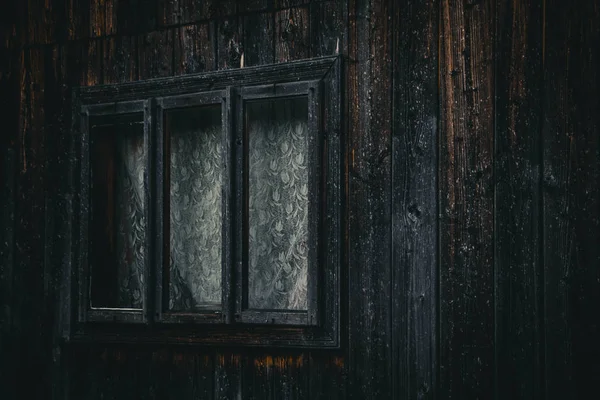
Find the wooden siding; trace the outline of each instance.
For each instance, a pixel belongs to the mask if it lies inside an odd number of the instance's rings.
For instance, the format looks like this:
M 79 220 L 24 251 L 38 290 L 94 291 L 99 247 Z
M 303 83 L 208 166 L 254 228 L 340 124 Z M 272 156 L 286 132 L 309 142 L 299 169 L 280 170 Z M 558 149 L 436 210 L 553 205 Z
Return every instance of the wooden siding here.
M 520 0 L 339 0 L 213 0 L 30 0 L 11 3 L 0 12 L 0 200 L 0 398 L 288 399 L 581 398 L 595 391 L 595 379 L 600 372 L 600 180 L 600 1 Z M 67 281 L 62 272 L 71 237 L 55 233 L 67 231 L 73 201 L 66 189 L 75 178 L 70 175 L 70 99 L 72 86 L 121 82 L 332 55 L 338 52 L 345 56 L 344 114 L 344 174 L 346 189 L 342 351 L 255 350 L 224 347 L 176 347 L 149 345 L 63 345 L 61 328 L 64 315 L 57 300 Z

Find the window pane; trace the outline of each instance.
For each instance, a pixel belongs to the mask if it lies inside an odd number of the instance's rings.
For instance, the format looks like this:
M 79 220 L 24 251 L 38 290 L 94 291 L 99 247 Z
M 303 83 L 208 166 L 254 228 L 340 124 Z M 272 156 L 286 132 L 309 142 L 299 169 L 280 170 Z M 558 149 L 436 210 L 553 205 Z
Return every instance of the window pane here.
M 124 116 L 91 120 L 91 138 L 90 155 L 91 177 L 90 200 L 91 213 L 90 228 L 91 307 L 137 308 L 141 309 L 143 305 L 146 219 L 145 215 L 144 178 L 147 162 L 144 143 L 143 117 L 140 113 Z
M 167 113 L 167 129 L 170 160 L 169 189 L 170 215 L 169 234 L 170 240 L 169 309 L 173 311 L 191 311 L 206 308 L 220 308 L 222 293 L 222 183 L 223 179 L 221 107 L 217 105 L 176 110 Z
M 248 306 L 253 309 L 306 310 L 309 236 L 309 164 L 308 101 L 305 97 L 251 102 L 247 103 L 246 125 L 248 133 L 248 276 Z

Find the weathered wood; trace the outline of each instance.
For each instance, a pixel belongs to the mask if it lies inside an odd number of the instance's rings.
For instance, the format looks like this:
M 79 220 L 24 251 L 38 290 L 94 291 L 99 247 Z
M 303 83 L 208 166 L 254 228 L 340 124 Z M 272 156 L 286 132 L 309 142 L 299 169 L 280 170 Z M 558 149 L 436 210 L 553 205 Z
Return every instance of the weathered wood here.
M 98 40 L 88 40 L 82 49 L 85 52 L 84 59 L 87 64 L 85 67 L 86 80 L 81 84 L 92 86 L 102 83 L 103 79 L 102 61 L 102 42 Z
M 311 2 L 311 0 L 273 0 L 275 5 L 275 8 L 285 8 L 292 7 L 304 4 L 307 4 Z M 342 3 L 344 2 L 339 2 Z
M 495 1 L 468 3 L 447 1 L 441 3 L 441 45 L 440 63 L 441 141 L 439 194 L 441 211 L 440 220 L 441 247 L 440 338 L 440 398 L 467 398 L 488 397 L 493 384 L 494 362 L 494 279 L 493 245 L 494 201 L 493 181 L 494 119 L 493 109 L 494 87 L 493 50 Z
M 309 364 L 308 353 L 292 354 L 279 355 L 275 356 L 273 362 L 273 387 L 274 399 L 294 400 L 300 400 L 309 398 L 309 369 Z
M 68 31 L 68 39 L 71 40 L 80 39 L 88 37 L 90 28 L 90 0 L 66 0 L 66 8 Z
M 242 357 L 238 354 L 222 351 L 216 356 L 215 369 L 215 394 L 214 398 L 217 400 L 237 399 L 242 397 Z
M 111 37 L 107 38 L 102 41 L 103 62 L 103 83 L 109 84 L 133 81 L 138 79 L 138 60 L 136 56 L 137 45 L 135 37 L 127 36 L 120 36 L 116 37 Z
M 12 245 L 0 242 L 3 263 L 9 248 L 14 262 L 0 265 L 0 318 L 0 350 L 0 398 L 98 398 L 245 398 L 250 397 L 332 399 L 353 398 L 578 398 L 594 391 L 595 377 L 600 374 L 598 332 L 600 212 L 599 83 L 600 19 L 597 2 L 578 2 L 511 0 L 422 2 L 370 0 L 326 1 L 290 0 L 222 1 L 170 0 L 33 0 L 7 3 L 0 14 L 0 98 L 3 125 L 0 148 L 13 148 L 15 173 L 0 183 L 13 188 L 14 225 L 2 223 L 0 237 L 12 237 Z M 205 347 L 183 348 L 97 343 L 61 345 L 56 330 L 61 318 L 55 309 L 68 240 L 68 208 L 76 208 L 77 198 L 61 197 L 73 184 L 68 127 L 71 86 L 121 82 L 222 69 L 234 73 L 244 53 L 244 66 L 334 54 L 339 47 L 348 68 L 344 97 L 350 101 L 341 141 L 348 148 L 349 224 L 345 262 L 343 350 L 301 352 L 283 348 L 273 355 L 265 376 L 253 361 L 267 358 L 263 351 Z M 434 317 L 436 284 L 441 284 L 439 326 Z M 436 264 L 436 222 L 440 222 L 441 265 Z M 35 373 L 37 385 L 17 385 Z M 435 164 L 436 135 L 440 141 L 440 163 Z M 439 353 L 432 343 L 439 329 Z M 439 219 L 435 219 L 435 202 L 439 201 Z M 439 178 L 439 191 L 431 194 Z
M 599 314 L 597 309 L 600 299 L 600 179 L 600 125 L 598 93 L 600 89 L 599 69 L 600 61 L 600 10 L 597 2 L 584 2 L 568 3 L 551 0 L 546 2 L 546 22 L 544 56 L 543 151 L 543 233 L 545 349 L 546 398 L 552 399 L 585 397 L 590 391 L 594 391 L 594 377 L 600 373 Z
M 539 2 L 524 0 L 498 2 L 496 20 L 497 30 L 495 51 L 496 87 L 495 113 L 496 117 L 495 152 L 495 273 L 495 375 L 496 398 L 527 399 L 544 398 L 542 382 L 542 340 L 541 321 L 542 313 L 541 280 L 540 193 L 541 157 L 540 129 L 542 61 L 542 6 Z
M 90 0 L 90 28 L 89 37 L 98 37 L 107 35 L 110 31 L 112 34 L 112 28 L 114 25 L 113 20 L 114 16 L 113 11 L 114 11 L 113 2 L 118 0 Z
M 219 69 L 239 68 L 241 64 L 241 59 L 244 51 L 243 36 L 243 23 L 240 17 L 235 17 L 222 20 L 219 21 L 217 27 L 217 64 Z
M 296 7 L 279 11 L 275 13 L 275 40 L 275 62 L 285 62 L 309 57 L 310 53 L 310 28 L 309 7 Z
M 309 355 L 308 366 L 310 373 L 308 388 L 309 394 L 307 398 L 318 400 L 340 400 L 348 398 L 347 366 L 343 356 L 339 355 L 320 354 L 312 351 Z
M 215 49 L 214 24 L 207 24 L 189 25 L 175 29 L 174 48 L 174 74 L 185 74 L 209 71 L 216 69 Z
M 243 397 L 256 400 L 261 399 L 269 400 L 277 398 L 273 386 L 273 356 L 259 354 L 254 356 L 248 355 L 244 357 L 242 381 L 242 389 Z
M 47 377 L 44 373 L 47 350 L 43 322 L 45 305 L 43 304 L 44 292 L 44 197 L 46 154 L 45 147 L 46 141 L 44 125 L 45 120 L 44 107 L 44 52 L 40 48 L 23 50 L 22 62 L 21 101 L 19 143 L 18 174 L 16 182 L 17 192 L 17 206 L 15 212 L 16 227 L 15 231 L 16 249 L 14 257 L 13 293 L 18 294 L 14 299 L 12 314 L 12 331 L 15 338 L 14 347 L 17 358 L 13 360 L 16 377 L 26 376 L 34 370 L 46 378 L 37 385 L 21 386 L 17 388 L 19 396 L 31 398 L 43 397 L 47 390 Z
M 439 118 L 438 99 L 438 2 L 427 1 L 416 4 L 406 1 L 396 3 L 393 15 L 394 33 L 394 90 L 393 113 L 394 117 L 392 173 L 392 216 L 393 220 L 392 271 L 393 292 L 392 309 L 392 383 L 394 398 L 436 398 L 438 341 L 437 316 L 438 271 L 437 183 L 438 123 Z
M 0 361 L 0 383 L 5 390 L 4 394 L 8 398 L 15 395 L 15 385 L 16 373 L 11 361 L 17 359 L 18 355 L 15 350 L 13 345 L 16 339 L 13 333 L 12 323 L 14 310 L 13 305 L 14 300 L 13 285 L 15 246 L 15 222 L 16 194 L 15 179 L 17 174 L 16 163 L 16 157 L 13 149 L 7 148 L 0 153 L 2 158 L 2 168 L 0 173 L 3 207 L 0 217 L 0 225 L 1 229 L 0 234 L 0 353 L 4 355 Z
M 390 222 L 391 188 L 389 184 L 391 178 L 392 102 L 392 23 L 388 17 L 392 10 L 392 2 L 381 0 L 358 0 L 349 4 L 350 29 L 349 40 L 349 53 L 350 63 L 348 73 L 349 121 L 347 145 L 349 160 L 348 236 L 349 254 L 349 338 L 348 349 L 349 387 L 348 396 L 352 399 L 377 398 L 391 398 L 390 314 L 391 296 L 391 226 Z
M 272 0 L 247 0 L 243 1 L 238 1 L 238 12 L 243 13 L 247 13 L 266 10 L 272 2 Z
M 157 31 L 144 35 L 138 37 L 138 59 L 139 77 L 141 80 L 153 78 L 172 76 L 173 72 L 173 48 L 174 30 L 166 30 L 162 31 Z
M 56 18 L 60 16 L 62 12 L 60 0 L 50 1 L 32 0 L 22 6 L 26 9 L 28 18 L 27 23 L 27 34 L 26 41 L 29 43 L 44 44 L 54 42 L 56 37 L 54 33 L 62 28 L 57 22 Z
M 317 57 L 334 55 L 339 54 L 346 54 L 347 38 L 346 19 L 347 21 L 347 6 L 346 2 L 330 1 L 321 3 L 312 3 L 310 11 L 311 57 Z
M 256 13 L 248 16 L 244 17 L 244 41 L 245 45 L 244 60 L 244 66 L 252 66 L 266 64 L 272 64 L 274 61 L 274 25 L 274 18 L 273 13 Z

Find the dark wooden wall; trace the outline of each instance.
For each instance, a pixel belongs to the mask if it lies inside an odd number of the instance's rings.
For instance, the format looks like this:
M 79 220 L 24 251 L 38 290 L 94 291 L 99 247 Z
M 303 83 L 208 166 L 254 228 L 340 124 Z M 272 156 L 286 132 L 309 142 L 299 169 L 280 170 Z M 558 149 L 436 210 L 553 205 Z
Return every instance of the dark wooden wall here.
M 0 398 L 5 399 L 130 399 L 334 399 L 441 398 L 553 399 L 586 398 L 596 391 L 600 367 L 600 8 L 599 0 L 422 0 L 353 0 L 341 1 L 277 0 L 221 1 L 167 0 L 4 0 L 0 14 L 0 142 L 2 158 L 0 165 Z M 345 55 L 347 228 L 347 255 L 345 259 L 345 348 L 340 351 L 278 351 L 235 348 L 174 348 L 150 346 L 61 345 L 56 297 L 64 284 L 61 273 L 69 238 L 57 235 L 72 210 L 66 188 L 69 158 L 70 90 L 73 86 L 120 82 L 237 67 L 243 57 L 246 66 L 336 54 Z

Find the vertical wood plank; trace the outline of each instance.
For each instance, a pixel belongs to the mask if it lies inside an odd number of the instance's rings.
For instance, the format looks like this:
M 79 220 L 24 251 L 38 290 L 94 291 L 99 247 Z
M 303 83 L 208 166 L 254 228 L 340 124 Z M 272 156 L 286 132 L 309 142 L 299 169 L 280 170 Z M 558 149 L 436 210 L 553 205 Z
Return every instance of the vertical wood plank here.
M 172 25 L 179 24 L 181 20 L 181 13 L 180 0 L 157 0 L 157 5 L 158 9 L 157 14 L 157 20 L 159 27 L 165 27 Z
M 237 354 L 223 352 L 216 356 L 215 371 L 215 394 L 214 398 L 218 400 L 242 399 L 242 378 L 241 365 L 242 361 L 241 356 Z
M 417 4 L 406 1 L 399 1 L 394 8 L 394 116 L 392 196 L 393 240 L 392 266 L 393 284 L 392 327 L 393 380 L 394 398 L 435 398 L 437 383 L 437 303 L 438 287 L 437 166 L 438 144 L 438 32 L 439 10 L 437 1 L 425 1 Z
M 89 37 L 97 37 L 106 35 L 106 4 L 108 0 L 90 0 L 90 28 Z
M 391 218 L 391 181 L 392 81 L 391 21 L 388 17 L 392 10 L 392 2 L 383 0 L 359 0 L 350 2 L 349 11 L 350 32 L 349 37 L 349 86 L 350 116 L 348 143 L 350 169 L 349 176 L 349 289 L 349 329 L 348 360 L 349 364 L 348 393 L 350 399 L 391 398 L 391 357 L 390 353 L 391 335 L 390 329 L 391 303 Z
M 218 40 L 217 41 L 217 64 L 219 69 L 239 68 L 241 59 L 244 50 L 243 37 L 243 23 L 241 18 L 233 17 L 219 20 L 217 27 Z
M 68 38 L 70 40 L 75 40 L 88 37 L 90 29 L 90 0 L 65 0 L 67 4 Z
M 102 41 L 103 61 L 103 83 L 108 84 L 134 81 L 138 79 L 138 74 L 136 52 L 136 38 L 129 36 L 119 36 L 115 37 L 110 37 Z
M 174 351 L 171 362 L 168 383 L 165 388 L 168 393 L 168 399 L 212 399 L 214 394 L 214 378 L 213 358 L 211 354 L 197 354 L 187 351 Z M 154 379 L 161 380 L 166 380 L 157 375 Z
M 211 24 L 197 24 L 180 27 L 175 30 L 174 49 L 174 57 L 175 61 L 174 70 L 174 75 L 210 71 L 216 69 L 215 58 L 214 37 L 213 39 L 214 31 L 210 28 L 215 25 Z
M 495 247 L 496 361 L 496 398 L 527 399 L 543 398 L 542 372 L 542 341 L 541 322 L 542 311 L 541 282 L 540 191 L 541 159 L 540 126 L 542 71 L 542 7 L 540 2 L 524 0 L 499 1 L 496 16 L 496 112 L 495 186 Z
M 138 53 L 139 79 L 145 79 L 172 76 L 173 72 L 173 42 L 174 30 L 166 30 L 164 31 L 155 31 L 138 37 Z
M 598 305 L 600 301 L 600 137 L 599 98 L 600 84 L 598 67 L 600 60 L 600 8 L 597 2 L 563 2 L 548 0 L 546 4 L 544 61 L 543 148 L 543 232 L 545 347 L 546 396 L 550 399 L 587 397 L 600 370 L 598 359 L 600 355 Z
M 312 3 L 310 10 L 311 54 L 312 57 L 328 56 L 338 54 L 344 54 L 344 47 L 347 41 L 346 38 L 347 34 L 346 29 L 347 13 L 346 2 L 328 1 L 330 2 L 322 2 Z
M 309 367 L 310 372 L 309 389 L 309 394 L 308 398 L 312 400 L 340 400 L 348 398 L 347 389 L 347 367 L 343 357 L 338 355 L 324 355 L 317 352 L 311 352 L 309 355 Z
M 494 205 L 493 176 L 494 123 L 493 107 L 494 85 L 493 57 L 495 0 L 470 3 L 445 0 L 442 4 L 440 79 L 442 116 L 441 121 L 440 197 L 441 215 L 440 227 L 441 235 L 441 325 L 440 398 L 467 398 L 488 397 L 493 384 L 494 366 L 494 340 L 493 209 Z
M 15 351 L 13 344 L 17 338 L 13 335 L 12 321 L 14 312 L 13 305 L 14 300 L 13 285 L 13 275 L 15 251 L 15 238 L 16 182 L 17 169 L 15 152 L 8 148 L 2 151 L 2 169 L 0 173 L 2 196 L 4 203 L 0 216 L 0 225 L 2 229 L 0 233 L 0 352 L 3 356 L 0 362 L 0 382 L 7 398 L 15 397 L 15 371 L 12 361 L 18 359 L 18 355 Z
M 238 13 L 247 13 L 259 11 L 263 11 L 268 8 L 271 3 L 272 6 L 272 0 L 246 0 L 238 2 Z
M 85 71 L 86 77 L 85 82 L 82 84 L 91 86 L 101 84 L 103 79 L 102 61 L 102 42 L 98 40 L 89 40 L 85 42 L 87 46 L 84 45 L 83 50 L 87 52 L 85 59 L 87 63 Z
M 43 377 L 46 352 L 43 327 L 44 259 L 45 175 L 46 155 L 44 95 L 44 66 L 45 60 L 43 47 L 23 50 L 22 69 L 19 150 L 17 189 L 16 227 L 15 236 L 16 243 L 15 264 L 13 279 L 13 291 L 18 294 L 14 302 L 13 325 L 13 332 L 16 338 L 15 351 L 18 356 L 13 367 L 17 376 L 27 376 L 34 371 Z M 42 397 L 47 388 L 43 381 L 38 385 L 18 386 L 18 396 L 30 398 Z
M 109 17 L 112 22 L 112 26 L 107 23 L 107 33 L 111 30 L 121 35 L 137 35 L 155 30 L 161 16 L 160 11 L 157 4 L 150 4 L 144 0 L 113 0 L 119 2 L 113 5 L 112 12 L 112 16 Z
M 273 400 L 278 398 L 274 392 L 273 382 L 274 384 L 273 369 L 274 369 L 273 356 L 258 354 L 256 355 L 248 355 L 245 357 L 242 383 L 242 393 L 244 399 L 255 400 Z
M 282 10 L 275 13 L 275 62 L 284 62 L 306 58 L 310 56 L 310 28 L 309 7 L 296 7 Z
M 254 13 L 244 17 L 244 41 L 245 45 L 244 62 L 244 66 L 252 66 L 266 64 L 270 64 L 274 62 L 274 48 L 273 13 Z
M 53 42 L 56 38 L 55 33 L 58 27 L 56 23 L 56 19 L 61 11 L 61 0 L 56 0 L 52 1 L 46 0 L 28 0 L 26 6 L 28 18 L 27 27 L 27 42 L 30 44 L 47 44 Z
M 274 0 L 275 9 L 276 8 L 286 8 L 300 5 L 309 3 L 312 1 L 310 0 Z
M 298 400 L 309 398 L 309 363 L 308 354 L 304 353 L 297 354 L 294 352 L 288 352 L 288 354 L 275 356 L 273 362 L 273 387 L 274 399 L 291 400 L 293 399 Z

